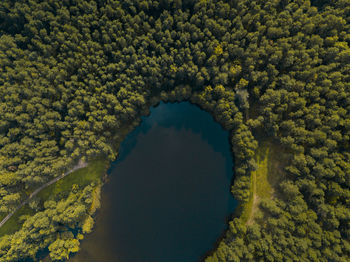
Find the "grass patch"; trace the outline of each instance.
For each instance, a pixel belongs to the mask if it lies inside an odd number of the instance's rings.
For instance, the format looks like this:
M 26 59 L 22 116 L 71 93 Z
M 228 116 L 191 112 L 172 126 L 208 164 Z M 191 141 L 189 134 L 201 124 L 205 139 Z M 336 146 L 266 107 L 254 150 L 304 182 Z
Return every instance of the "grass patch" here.
M 255 176 L 255 192 L 257 196 L 261 199 L 262 198 L 271 198 L 273 191 L 273 189 L 269 181 L 268 177 L 273 175 L 273 170 L 268 169 L 273 165 L 270 164 L 271 160 L 271 145 L 267 144 L 268 145 L 263 145 L 259 147 L 257 152 L 256 159 L 258 165 L 258 169 L 257 170 L 253 172 L 253 176 Z
M 250 195 L 249 200 L 245 204 L 240 207 L 241 213 L 240 217 L 243 223 L 250 224 L 254 223 L 254 215 L 258 208 L 260 200 L 266 198 L 270 199 L 274 197 L 274 189 L 283 178 L 283 172 L 282 163 L 286 163 L 284 162 L 287 161 L 287 156 L 278 145 L 269 141 L 261 142 L 256 152 L 255 158 L 258 168 L 251 173 L 251 180 Z
M 244 204 L 240 204 L 237 208 L 237 214 L 241 214 L 240 215 L 241 222 L 242 220 L 244 224 L 247 222 L 250 216 L 253 204 L 253 179 L 251 179 L 250 192 L 249 200 L 245 203 Z
M 19 230 L 21 227 L 23 223 L 22 219 L 20 218 L 23 216 L 30 216 L 35 214 L 35 211 L 30 208 L 26 205 L 25 206 L 18 210 L 0 229 L 0 236 L 2 236 L 8 234 L 12 234 Z
M 70 191 L 73 185 L 75 184 L 82 188 L 92 183 L 93 182 L 98 183 L 107 169 L 108 160 L 97 159 L 89 162 L 88 166 L 84 168 L 79 169 L 53 184 L 44 189 L 36 196 L 44 201 L 50 198 L 53 198 L 59 195 L 60 193 Z

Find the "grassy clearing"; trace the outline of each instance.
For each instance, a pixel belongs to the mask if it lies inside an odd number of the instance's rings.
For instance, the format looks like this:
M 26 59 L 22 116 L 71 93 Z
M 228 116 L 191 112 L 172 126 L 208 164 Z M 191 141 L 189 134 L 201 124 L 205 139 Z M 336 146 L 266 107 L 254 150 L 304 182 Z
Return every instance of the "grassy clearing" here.
M 75 184 L 82 188 L 92 183 L 93 182 L 97 183 L 100 181 L 101 177 L 105 172 L 107 168 L 108 161 L 101 159 L 95 159 L 97 160 L 90 161 L 87 167 L 78 170 L 68 175 L 62 179 L 44 189 L 39 193 L 38 193 L 37 197 L 44 201 L 52 197 L 58 196 L 62 192 L 66 192 L 71 190 L 73 185 Z
M 253 177 L 252 175 L 250 190 L 250 196 L 248 202 L 247 201 L 244 205 L 240 205 L 237 209 L 238 210 L 237 213 L 240 214 L 240 219 L 245 223 L 247 222 L 250 216 L 253 204 L 253 195 L 254 197 L 253 188 Z
M 254 216 L 259 207 L 259 203 L 261 199 L 274 197 L 274 189 L 282 178 L 283 173 L 282 164 L 286 160 L 286 155 L 282 151 L 275 143 L 269 142 L 262 142 L 259 146 L 256 153 L 255 158 L 256 162 L 258 166 L 257 170 L 252 172 L 251 177 L 251 188 L 249 201 L 241 207 L 242 209 L 241 217 L 242 221 L 248 225 L 254 223 Z
M 259 168 L 255 171 L 254 171 L 256 179 L 255 178 L 256 186 L 256 194 L 261 198 L 268 198 L 272 196 L 273 190 L 269 177 L 273 176 L 275 174 L 274 170 L 270 170 L 271 164 L 271 145 L 266 145 L 260 147 L 257 153 L 256 161 L 257 161 Z
M 21 227 L 23 223 L 23 220 L 20 218 L 24 216 L 29 216 L 34 214 L 36 212 L 30 208 L 26 205 L 16 212 L 0 229 L 0 236 L 2 236 L 8 234 L 12 234 L 19 230 Z

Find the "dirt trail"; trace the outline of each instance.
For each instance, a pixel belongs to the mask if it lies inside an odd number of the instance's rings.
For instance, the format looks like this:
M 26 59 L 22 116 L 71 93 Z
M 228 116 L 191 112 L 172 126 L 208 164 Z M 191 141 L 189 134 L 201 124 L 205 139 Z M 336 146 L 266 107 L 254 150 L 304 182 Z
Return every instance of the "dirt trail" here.
M 77 165 L 76 165 L 71 169 L 65 173 L 60 176 L 57 177 L 46 183 L 38 188 L 32 193 L 31 193 L 29 197 L 17 206 L 15 210 L 14 210 L 5 217 L 0 223 L 0 229 L 16 212 L 26 204 L 42 190 L 47 187 L 63 178 L 73 172 L 79 169 L 83 168 L 87 166 L 87 163 L 82 161 L 79 161 Z

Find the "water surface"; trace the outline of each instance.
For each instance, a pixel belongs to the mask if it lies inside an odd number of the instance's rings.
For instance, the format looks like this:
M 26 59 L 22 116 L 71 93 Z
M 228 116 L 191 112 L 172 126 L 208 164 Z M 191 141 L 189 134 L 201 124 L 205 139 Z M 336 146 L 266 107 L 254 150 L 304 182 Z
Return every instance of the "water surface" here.
M 227 228 L 227 219 L 233 211 L 236 204 L 230 192 L 233 169 L 228 136 L 228 132 L 224 131 L 219 124 L 215 122 L 209 114 L 188 103 L 167 104 L 161 103 L 157 108 L 152 108 L 150 116 L 144 118 L 140 126 L 130 133 L 120 147 L 120 156 L 112 165 L 109 171 L 110 181 L 103 187 L 102 206 L 97 216 L 97 222 L 93 232 L 82 242 L 81 251 L 70 261 L 91 262 L 193 262 L 200 261 L 207 252 L 215 247 L 215 243 Z

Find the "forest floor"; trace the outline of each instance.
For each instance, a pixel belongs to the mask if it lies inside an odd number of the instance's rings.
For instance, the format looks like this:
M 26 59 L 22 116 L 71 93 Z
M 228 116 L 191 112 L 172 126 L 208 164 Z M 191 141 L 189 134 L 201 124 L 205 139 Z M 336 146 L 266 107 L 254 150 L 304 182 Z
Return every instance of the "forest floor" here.
M 251 189 L 250 198 L 248 202 L 244 205 L 242 213 L 241 218 L 248 226 L 254 223 L 257 213 L 259 209 L 259 204 L 262 199 L 267 198 L 271 199 L 271 198 L 275 197 L 275 189 L 278 185 L 284 175 L 283 168 L 284 165 L 281 163 L 285 163 L 286 155 L 282 151 L 275 143 L 268 141 L 263 141 L 259 146 L 256 152 L 255 159 L 258 166 L 257 170 L 252 172 L 251 179 Z

